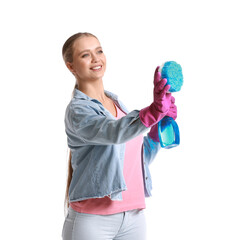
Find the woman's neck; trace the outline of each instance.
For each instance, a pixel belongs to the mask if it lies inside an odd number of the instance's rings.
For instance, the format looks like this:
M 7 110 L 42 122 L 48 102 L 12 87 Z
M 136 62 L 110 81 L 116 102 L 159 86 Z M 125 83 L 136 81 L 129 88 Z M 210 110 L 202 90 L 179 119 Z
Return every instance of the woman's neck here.
M 104 88 L 103 83 L 102 81 L 98 81 L 94 82 L 82 83 L 83 84 L 78 83 L 78 89 L 84 93 L 91 98 L 96 99 L 102 103 L 106 101 L 107 97 L 104 92 Z

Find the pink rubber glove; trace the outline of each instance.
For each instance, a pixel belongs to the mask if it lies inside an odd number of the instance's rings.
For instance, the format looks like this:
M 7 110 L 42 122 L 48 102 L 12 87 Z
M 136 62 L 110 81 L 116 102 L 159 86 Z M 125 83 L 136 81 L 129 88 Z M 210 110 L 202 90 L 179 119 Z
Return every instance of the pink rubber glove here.
M 171 105 L 169 110 L 167 114 L 165 115 L 168 116 L 174 119 L 175 121 L 177 117 L 177 106 L 175 104 L 175 99 L 172 95 L 171 98 Z
M 175 99 L 172 95 L 171 98 L 171 105 L 169 110 L 167 114 L 165 115 L 171 117 L 175 120 L 177 117 L 177 108 L 175 104 Z M 148 134 L 154 141 L 159 142 L 160 142 L 158 132 L 158 124 L 156 124 L 152 126 L 149 133 Z
M 170 85 L 166 85 L 167 81 L 167 79 L 161 79 L 161 74 L 162 73 L 158 72 L 159 66 L 158 66 L 155 71 L 154 78 L 154 99 L 153 103 L 149 106 L 143 109 L 139 112 L 140 119 L 142 122 L 146 127 L 150 127 L 152 126 L 161 120 L 168 112 L 170 108 L 171 102 L 171 93 L 168 93 L 169 88 L 170 90 Z

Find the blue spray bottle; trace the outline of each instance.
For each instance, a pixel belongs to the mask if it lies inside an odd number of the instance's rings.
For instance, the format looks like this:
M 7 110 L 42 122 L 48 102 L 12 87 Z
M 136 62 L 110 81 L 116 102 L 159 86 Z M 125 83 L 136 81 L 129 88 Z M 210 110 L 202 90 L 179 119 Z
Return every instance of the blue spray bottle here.
M 180 134 L 178 125 L 174 120 L 173 118 L 166 116 L 158 123 L 158 132 L 160 143 L 162 148 L 166 148 L 167 149 L 178 146 L 180 143 Z M 183 84 L 183 78 L 182 69 L 180 65 L 173 61 L 169 61 L 164 63 L 164 64 L 160 69 L 162 79 L 165 78 L 167 79 L 167 85 L 168 83 L 171 87 L 168 92 L 175 92 L 180 91 L 181 88 Z

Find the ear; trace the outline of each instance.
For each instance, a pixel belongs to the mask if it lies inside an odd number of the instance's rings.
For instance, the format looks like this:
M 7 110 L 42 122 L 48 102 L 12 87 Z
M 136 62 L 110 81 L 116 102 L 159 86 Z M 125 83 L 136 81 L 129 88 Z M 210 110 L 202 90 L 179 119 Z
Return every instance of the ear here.
M 66 65 L 68 69 L 69 69 L 72 74 L 75 74 L 75 71 L 73 67 L 73 64 L 69 62 L 66 62 Z

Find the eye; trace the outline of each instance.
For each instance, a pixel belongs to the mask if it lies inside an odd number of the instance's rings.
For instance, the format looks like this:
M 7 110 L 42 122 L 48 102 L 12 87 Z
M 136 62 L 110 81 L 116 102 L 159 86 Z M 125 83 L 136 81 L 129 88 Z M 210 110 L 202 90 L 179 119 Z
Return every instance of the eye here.
M 88 57 L 90 55 L 88 54 L 84 54 L 83 53 L 82 58 Z
M 101 54 L 103 53 L 103 50 L 99 50 L 98 53 Z

